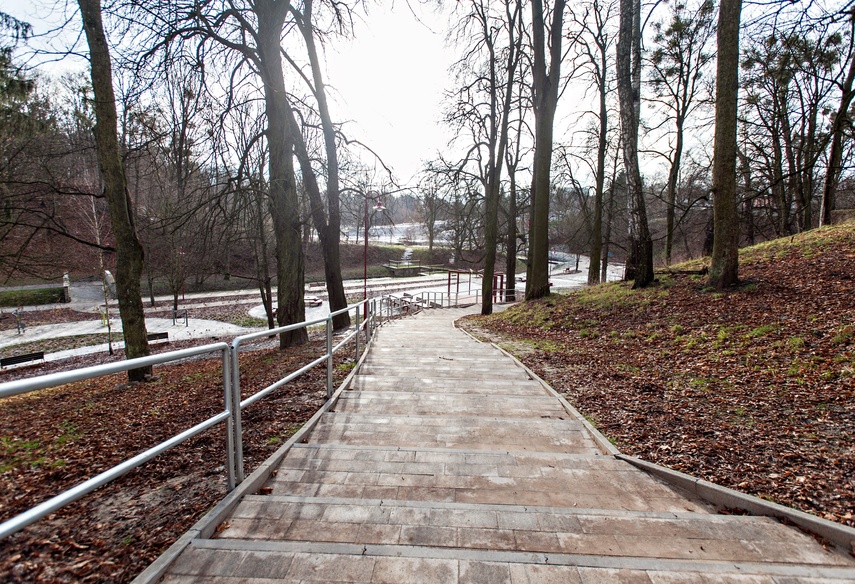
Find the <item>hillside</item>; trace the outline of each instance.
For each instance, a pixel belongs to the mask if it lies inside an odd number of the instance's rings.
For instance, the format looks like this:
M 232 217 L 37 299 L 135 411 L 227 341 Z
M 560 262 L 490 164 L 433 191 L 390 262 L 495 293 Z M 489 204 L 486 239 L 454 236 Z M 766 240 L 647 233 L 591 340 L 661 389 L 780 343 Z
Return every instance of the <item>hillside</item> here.
M 705 288 L 701 276 L 661 275 L 655 287 L 633 292 L 626 283 L 604 285 L 517 306 L 495 315 L 468 319 L 463 326 L 511 351 L 562 393 L 624 452 L 724 485 L 850 525 L 855 523 L 855 253 L 855 222 L 761 244 L 741 252 L 741 287 L 722 294 Z

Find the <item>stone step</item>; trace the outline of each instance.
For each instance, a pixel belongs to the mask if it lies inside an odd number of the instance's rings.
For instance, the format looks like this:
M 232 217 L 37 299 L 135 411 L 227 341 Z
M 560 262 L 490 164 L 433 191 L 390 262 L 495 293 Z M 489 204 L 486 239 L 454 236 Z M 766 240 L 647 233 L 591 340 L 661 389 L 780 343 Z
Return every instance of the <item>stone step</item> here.
M 272 495 L 335 497 L 355 499 L 401 500 L 576 508 L 607 508 L 619 510 L 678 512 L 709 512 L 711 508 L 684 492 L 666 485 L 624 462 L 605 455 L 569 455 L 538 453 L 482 451 L 449 452 L 445 449 L 340 447 L 301 445 L 295 447 L 282 462 L 277 473 L 266 485 Z
M 367 375 L 408 377 L 421 375 L 427 372 L 433 377 L 449 377 L 468 378 L 473 380 L 486 381 L 493 379 L 519 379 L 524 380 L 529 379 L 528 374 L 522 369 L 517 367 L 500 365 L 495 367 L 476 365 L 468 365 L 461 362 L 455 365 L 449 365 L 433 364 L 429 367 L 420 365 L 376 365 L 366 362 L 360 369 L 361 373 Z
M 368 391 L 344 392 L 335 407 L 335 413 L 370 413 L 394 415 L 445 416 L 460 414 L 497 417 L 567 419 L 572 418 L 555 398 L 544 393 L 540 396 L 507 396 L 483 394 L 459 394 L 388 391 L 384 392 Z
M 479 309 L 463 310 L 432 310 L 383 325 L 377 333 L 363 368 L 303 442 L 292 445 L 260 489 L 245 493 L 231 515 L 202 529 L 214 538 L 194 537 L 161 580 L 169 583 L 290 584 L 317 582 L 497 584 L 634 582 L 673 584 L 677 582 L 767 584 L 855 582 L 855 559 L 826 550 L 810 536 L 766 518 L 716 514 L 712 505 L 600 450 L 581 419 L 573 418 L 547 390 L 492 346 L 477 342 L 452 326 L 453 319 Z
M 501 364 L 500 368 L 517 369 L 507 358 L 499 354 L 474 356 L 467 352 L 450 353 L 436 352 L 432 354 L 425 354 L 418 352 L 413 355 L 397 355 L 393 352 L 386 354 L 371 354 L 365 359 L 366 364 L 389 366 L 401 365 L 429 367 L 436 365 L 448 365 L 460 363 L 470 366 L 479 364 L 494 365 Z
M 712 583 L 759 584 L 853 582 L 855 571 L 849 568 L 766 563 L 747 563 L 607 557 L 596 555 L 546 555 L 534 553 L 491 551 L 470 551 L 462 557 L 457 557 L 444 548 L 350 544 L 328 544 L 247 540 L 211 539 L 196 540 L 184 551 L 182 563 L 175 565 L 161 582 L 168 584 L 274 584 L 294 584 L 344 582 L 355 584 L 607 584 L 629 582 L 665 584 L 669 583 L 708 584 Z
M 306 442 L 317 443 L 408 447 L 412 446 L 439 447 L 453 449 L 505 449 L 511 451 L 582 453 L 598 452 L 596 444 L 579 421 L 546 419 L 490 417 L 475 417 L 471 415 L 441 416 L 403 416 L 372 414 L 326 413 L 308 437 Z
M 496 395 L 502 394 L 526 396 L 531 395 L 541 396 L 547 393 L 538 382 L 531 380 L 509 379 L 491 380 L 487 383 L 463 379 L 418 376 L 403 378 L 375 375 L 356 375 L 350 387 L 352 391 L 369 390 L 383 391 L 387 389 L 416 392 L 423 391 L 441 393 L 483 394 Z M 430 375 L 429 371 L 422 375 Z
M 779 562 L 809 564 L 853 565 L 840 556 L 814 545 L 811 537 L 765 517 L 712 515 L 699 513 L 605 512 L 598 510 L 533 507 L 403 502 L 380 500 L 354 500 L 255 495 L 246 497 L 234 511 L 227 527 L 218 534 L 219 538 L 415 546 L 531 552 L 546 554 L 574 554 L 710 561 L 757 562 Z
M 485 355 L 494 356 L 502 354 L 490 346 L 471 341 L 467 343 L 450 343 L 437 342 L 433 336 L 424 337 L 410 337 L 393 342 L 386 340 L 382 341 L 383 350 L 377 350 L 375 354 L 403 354 L 405 350 L 413 355 L 449 352 L 459 354 L 476 355 L 474 356 Z

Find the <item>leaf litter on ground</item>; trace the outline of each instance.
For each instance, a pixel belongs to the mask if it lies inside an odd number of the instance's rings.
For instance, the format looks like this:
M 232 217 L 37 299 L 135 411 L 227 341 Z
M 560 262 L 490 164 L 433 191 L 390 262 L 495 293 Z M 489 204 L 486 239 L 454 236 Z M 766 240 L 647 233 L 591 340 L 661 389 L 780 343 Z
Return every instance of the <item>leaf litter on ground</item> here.
M 198 359 L 155 368 L 155 382 L 128 384 L 124 375 L 99 378 L 0 400 L 0 521 L 6 520 L 223 410 L 222 368 L 219 359 Z M 127 582 L 141 572 L 226 494 L 225 430 L 222 423 L 4 540 L 0 552 L 0 571 L 5 582 Z M 316 367 L 243 412 L 244 457 L 247 474 L 275 451 L 313 415 L 326 399 L 326 367 Z M 256 350 L 241 354 L 241 392 L 244 399 L 281 378 L 285 372 L 296 370 L 325 352 L 325 342 L 313 335 L 308 344 L 282 351 L 270 347 L 275 341 L 260 344 Z M 103 355 L 91 355 L 27 370 L 11 370 L 2 380 L 105 362 Z M 336 354 L 335 383 L 340 383 L 350 370 L 344 365 L 353 361 L 352 346 Z M 195 344 L 190 341 L 152 347 L 167 350 Z M 120 350 L 112 359 L 124 358 Z
M 722 293 L 707 289 L 702 276 L 662 274 L 654 287 L 632 291 L 629 283 L 607 284 L 519 305 L 488 317 L 467 317 L 462 326 L 511 350 L 599 427 L 623 452 L 840 523 L 855 527 L 855 268 L 855 224 L 851 223 L 806 233 L 742 250 L 740 263 L 741 286 Z M 685 269 L 701 267 L 696 260 Z

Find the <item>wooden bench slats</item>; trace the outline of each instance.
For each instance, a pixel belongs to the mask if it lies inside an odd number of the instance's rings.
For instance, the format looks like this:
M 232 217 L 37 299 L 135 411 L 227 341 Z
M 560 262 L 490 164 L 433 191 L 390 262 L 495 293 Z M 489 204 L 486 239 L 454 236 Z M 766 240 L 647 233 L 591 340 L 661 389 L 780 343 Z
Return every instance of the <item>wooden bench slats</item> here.
M 0 359 L 0 368 L 4 368 L 8 366 L 39 360 L 44 360 L 44 352 L 42 351 L 14 356 L 6 357 Z

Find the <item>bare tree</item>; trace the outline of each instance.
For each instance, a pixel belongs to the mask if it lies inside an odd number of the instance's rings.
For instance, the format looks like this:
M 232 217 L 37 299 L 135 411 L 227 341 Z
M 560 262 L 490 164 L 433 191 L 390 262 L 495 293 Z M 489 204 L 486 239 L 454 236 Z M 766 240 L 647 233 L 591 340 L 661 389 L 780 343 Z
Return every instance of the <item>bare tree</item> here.
M 291 127 L 295 137 L 296 151 L 310 203 L 311 216 L 318 234 L 324 259 L 325 273 L 330 310 L 337 311 L 348 306 L 342 279 L 340 252 L 340 242 L 341 226 L 339 165 L 337 147 L 337 133 L 332 121 L 315 40 L 318 30 L 315 24 L 314 4 L 312 0 L 304 0 L 301 11 L 294 3 L 289 7 L 304 40 L 312 76 L 311 81 L 305 79 L 317 103 L 317 111 L 321 124 L 326 163 L 326 206 L 320 195 L 320 188 L 316 179 L 307 147 L 298 128 Z M 332 3 L 333 18 L 341 27 L 350 15 L 348 7 L 342 3 Z M 345 328 L 350 325 L 350 314 L 346 310 L 333 318 L 333 326 L 337 329 Z M 291 125 L 297 124 L 292 115 Z
M 543 0 L 531 0 L 532 12 L 531 32 L 533 56 L 532 64 L 533 78 L 533 104 L 535 123 L 535 141 L 531 201 L 527 279 L 525 296 L 527 300 L 549 295 L 549 221 L 550 173 L 552 164 L 554 119 L 559 94 L 565 0 L 555 0 L 551 13 L 551 22 L 547 25 Z
M 714 207 L 714 238 L 709 279 L 709 285 L 717 289 L 723 289 L 738 283 L 738 262 L 739 222 L 736 200 L 737 116 L 739 57 L 739 32 L 741 16 L 741 0 L 721 0 L 718 16 L 715 133 L 712 184 L 712 191 Z
M 634 287 L 645 287 L 654 280 L 652 242 L 649 230 L 643 188 L 638 160 L 638 130 L 640 113 L 641 59 L 640 0 L 620 0 L 620 16 L 619 37 L 617 47 L 617 81 L 620 106 L 621 129 L 624 158 L 624 165 L 630 202 L 630 219 L 629 223 L 630 243 L 629 255 L 627 260 L 625 278 L 634 280 Z
M 94 110 L 97 122 L 95 129 L 99 163 L 106 197 L 109 209 L 117 256 L 116 286 L 127 358 L 146 357 L 149 352 L 140 287 L 141 276 L 144 264 L 143 249 L 137 237 L 134 225 L 133 212 L 124 170 L 120 156 L 117 129 L 117 117 L 110 54 L 102 19 L 100 0 L 77 0 L 88 44 L 92 85 L 95 98 Z M 129 370 L 128 375 L 130 381 L 142 381 L 151 374 L 151 367 Z
M 501 195 L 501 182 L 509 138 L 510 113 L 513 105 L 522 47 L 522 4 L 516 0 L 508 0 L 501 5 L 502 11 L 492 11 L 490 3 L 479 0 L 472 0 L 457 32 L 458 38 L 464 38 L 469 44 L 465 50 L 466 56 L 458 64 L 458 75 L 461 85 L 456 94 L 456 104 L 448 118 L 458 129 L 461 135 L 465 132 L 472 141 L 461 167 L 473 162 L 483 186 L 485 198 L 485 255 L 482 285 L 482 314 L 492 313 L 493 283 L 498 244 L 498 213 Z
M 256 77 L 261 81 L 267 118 L 266 139 L 269 148 L 268 171 L 270 207 L 276 243 L 278 308 L 277 321 L 281 326 L 305 320 L 304 287 L 304 258 L 302 246 L 302 221 L 294 161 L 296 140 L 284 71 L 285 60 L 282 50 L 282 39 L 289 25 L 290 5 L 276 0 L 259 0 L 251 4 L 241 5 L 225 1 L 203 4 L 182 2 L 170 7 L 155 5 L 138 5 L 136 16 L 140 21 L 156 23 L 156 27 L 166 29 L 163 41 L 149 51 L 149 56 L 162 49 L 179 48 L 191 39 L 197 39 L 199 50 L 211 59 L 221 57 L 223 66 L 231 63 L 229 94 L 233 95 L 236 86 L 244 83 L 247 77 Z M 306 342 L 308 338 L 305 328 L 280 334 L 280 347 L 284 348 Z
M 677 187 L 679 181 L 684 147 L 684 135 L 688 119 L 697 107 L 705 103 L 703 75 L 713 55 L 708 48 L 713 32 L 712 25 L 715 7 L 712 0 L 703 0 L 700 6 L 688 7 L 677 0 L 667 5 L 670 11 L 667 24 L 655 23 L 654 49 L 649 59 L 651 70 L 650 80 L 658 101 L 673 125 L 673 141 L 668 159 L 670 165 L 666 193 L 666 205 L 665 263 L 670 265 L 671 261 L 675 228 Z
M 590 259 L 587 284 L 594 284 L 600 282 L 600 259 L 603 241 L 603 199 L 605 183 L 605 169 L 608 146 L 609 119 L 608 96 L 611 90 L 610 84 L 614 40 L 610 25 L 616 5 L 613 1 L 592 0 L 573 12 L 573 21 L 580 31 L 575 44 L 579 65 L 590 78 L 590 86 L 596 93 L 598 105 L 596 139 L 595 189 L 591 229 Z

